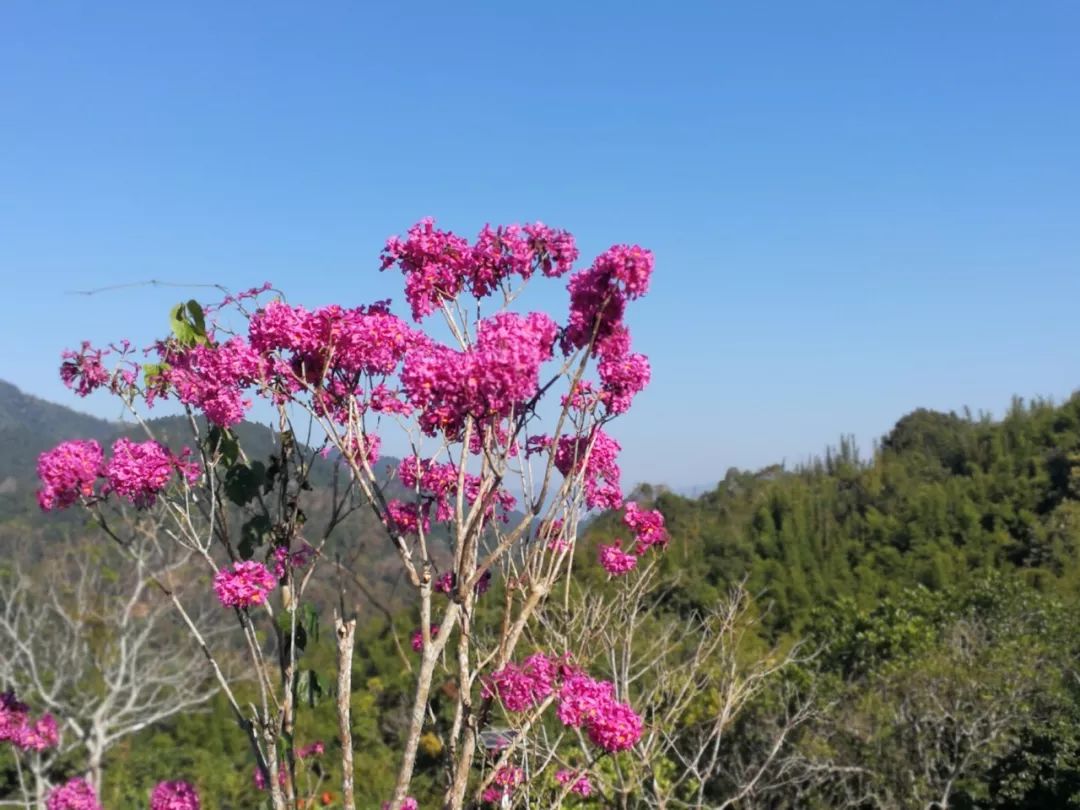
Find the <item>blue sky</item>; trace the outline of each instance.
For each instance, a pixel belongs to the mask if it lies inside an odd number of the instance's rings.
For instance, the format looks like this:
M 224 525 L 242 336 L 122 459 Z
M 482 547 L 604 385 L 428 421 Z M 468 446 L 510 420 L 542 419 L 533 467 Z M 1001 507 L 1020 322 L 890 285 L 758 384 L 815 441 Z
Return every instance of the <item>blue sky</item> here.
M 194 291 L 137 286 L 86 297 L 68 291 L 150 280 L 249 287 L 269 279 L 302 304 L 365 302 L 399 294 L 397 277 L 376 272 L 384 239 L 427 214 L 471 236 L 484 224 L 539 219 L 574 231 L 587 258 L 615 242 L 638 242 L 658 255 L 653 292 L 632 311 L 636 347 L 652 357 L 654 384 L 614 431 L 624 446 L 625 478 L 686 486 L 714 482 L 728 467 L 801 460 L 850 431 L 866 446 L 912 407 L 1001 411 L 1012 395 L 1065 397 L 1080 381 L 1080 10 L 1074 2 L 710 3 L 89 3 L 6 0 L 0 7 L 0 273 L 7 295 L 0 326 L 0 376 L 35 394 L 111 417 L 119 413 L 108 400 L 76 401 L 55 378 L 59 353 L 84 337 L 99 342 L 126 335 L 143 344 L 164 330 L 168 305 Z

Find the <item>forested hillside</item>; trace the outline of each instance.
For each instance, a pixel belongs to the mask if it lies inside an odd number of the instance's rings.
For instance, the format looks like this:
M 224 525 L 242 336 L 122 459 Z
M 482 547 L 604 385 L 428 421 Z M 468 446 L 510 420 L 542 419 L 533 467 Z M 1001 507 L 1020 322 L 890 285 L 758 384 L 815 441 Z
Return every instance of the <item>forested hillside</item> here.
M 666 716 L 674 729 L 668 746 L 649 756 L 651 772 L 634 782 L 621 759 L 598 765 L 598 791 L 580 807 L 654 807 L 666 790 L 673 806 L 720 807 L 758 773 L 744 808 L 1080 807 L 1080 708 L 1076 589 L 1080 572 L 1080 394 L 1061 404 L 1015 401 L 1002 420 L 921 410 L 905 415 L 865 458 L 848 439 L 797 469 L 729 470 L 713 491 L 694 500 L 642 485 L 634 497 L 663 511 L 671 537 L 670 550 L 655 563 L 656 588 L 640 595 L 653 636 L 675 639 L 664 655 L 648 661 L 637 698 L 647 719 L 671 708 L 661 686 L 680 676 L 692 678 L 700 698 Z M 419 618 L 397 609 L 389 591 L 354 590 L 343 580 L 359 616 L 352 699 L 361 806 L 375 806 L 388 791 L 410 686 L 408 640 Z M 247 749 L 218 698 L 210 707 L 154 725 L 111 750 L 104 773 L 106 807 L 135 807 L 154 781 L 157 762 L 182 749 L 181 771 L 202 788 L 206 808 L 258 807 Z M 332 647 L 313 628 L 308 641 L 306 699 L 297 739 L 335 745 L 329 681 Z M 585 613 L 591 594 L 609 587 L 596 559 L 596 546 L 626 532 L 613 515 L 598 515 L 578 544 L 575 563 L 584 574 L 580 588 L 565 595 L 567 614 Z M 6 408 L 3 429 L 23 436 L 32 417 L 38 431 L 111 437 L 117 427 L 54 409 Z M 363 583 L 380 580 L 379 552 L 357 553 L 353 546 L 377 542 L 378 525 L 358 522 L 332 546 Z M 440 792 L 442 747 L 437 722 L 423 740 L 418 775 L 433 797 Z M 682 782 L 690 751 L 703 740 L 714 742 L 718 765 Z M 708 725 L 736 683 L 754 683 L 766 671 L 724 727 Z M 695 638 L 728 607 L 731 621 L 710 654 L 696 659 Z M 51 520 L 10 509 L 4 525 L 49 535 Z M 497 576 L 482 610 L 497 610 L 506 588 Z M 315 763 L 309 777 L 331 787 L 337 778 Z M 27 437 L 8 455 L 23 464 L 34 443 Z M 629 655 L 647 653 L 641 637 L 626 642 Z M 450 695 L 456 685 L 448 667 L 439 688 Z M 29 477 L 22 469 L 9 471 L 20 483 Z
M 682 610 L 706 606 L 732 584 L 746 577 L 750 591 L 764 596 L 772 606 L 768 624 L 778 632 L 803 629 L 814 607 L 845 596 L 866 607 L 918 584 L 935 591 L 992 571 L 1014 572 L 1040 591 L 1075 593 L 1080 560 L 1080 395 L 1060 405 L 1015 400 L 1002 421 L 922 410 L 904 416 L 866 459 L 847 438 L 813 462 L 789 471 L 775 466 L 754 473 L 731 469 L 713 491 L 693 501 L 664 491 L 655 500 L 667 519 L 675 547 L 666 564 L 682 576 L 678 597 Z M 618 527 L 601 519 L 593 528 L 602 535 L 618 534 Z

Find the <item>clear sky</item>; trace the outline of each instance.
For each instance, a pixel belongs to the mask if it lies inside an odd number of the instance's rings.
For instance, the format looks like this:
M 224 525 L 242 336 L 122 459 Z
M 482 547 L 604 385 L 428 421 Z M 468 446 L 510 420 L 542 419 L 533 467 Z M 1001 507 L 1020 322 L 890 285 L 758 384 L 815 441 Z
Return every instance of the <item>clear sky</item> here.
M 269 279 L 302 304 L 357 304 L 398 293 L 398 277 L 376 272 L 384 238 L 426 215 L 471 236 L 484 224 L 539 219 L 577 233 L 586 259 L 615 242 L 637 242 L 657 252 L 653 292 L 631 312 L 636 346 L 653 360 L 654 383 L 618 427 L 627 478 L 685 486 L 714 483 L 728 467 L 799 461 L 850 431 L 866 446 L 913 407 L 1001 411 L 1013 395 L 1066 397 L 1080 382 L 1080 6 L 1074 2 L 589 2 L 489 3 L 83 2 L 7 0 L 0 4 L 0 275 L 6 295 L 0 326 L 0 376 L 32 393 L 111 417 L 119 414 L 108 400 L 77 401 L 55 379 L 59 353 L 84 337 L 99 342 L 126 335 L 144 343 L 165 330 L 168 304 L 199 290 L 135 287 L 84 297 L 69 292 L 151 279 L 248 287 Z

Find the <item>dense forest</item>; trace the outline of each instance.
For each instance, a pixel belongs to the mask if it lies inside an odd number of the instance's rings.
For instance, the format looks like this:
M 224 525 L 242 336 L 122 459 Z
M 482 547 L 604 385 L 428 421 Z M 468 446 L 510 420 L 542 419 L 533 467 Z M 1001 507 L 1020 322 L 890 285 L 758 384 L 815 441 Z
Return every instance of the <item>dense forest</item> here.
M 849 439 L 796 469 L 730 470 L 714 489 L 698 499 L 683 498 L 659 486 L 640 485 L 633 497 L 663 512 L 671 537 L 670 551 L 641 573 L 632 607 L 648 616 L 642 633 L 608 638 L 604 643 L 647 662 L 636 688 L 646 722 L 670 722 L 677 731 L 649 744 L 645 766 L 633 765 L 628 752 L 599 763 L 595 795 L 569 800 L 580 807 L 1042 808 L 1080 806 L 1080 686 L 1077 589 L 1080 567 L 1080 394 L 1063 403 L 1014 401 L 1002 419 L 918 410 L 903 417 L 865 458 Z M 390 568 L 381 569 L 376 527 L 359 519 L 342 527 L 332 546 L 345 563 L 341 588 L 359 619 L 352 698 L 360 806 L 377 807 L 390 789 L 411 676 L 408 640 L 418 619 L 397 608 Z M 164 763 L 200 787 L 206 808 L 259 807 L 249 750 L 219 694 L 120 739 L 104 756 L 104 806 L 141 808 Z M 56 564 L 69 550 L 86 548 L 88 529 L 63 518 L 47 520 L 30 510 L 33 455 L 57 433 L 87 432 L 88 424 L 66 425 L 64 409 L 17 408 L 19 394 L 0 389 L 0 427 L 11 450 L 0 469 L 4 589 L 10 592 L 15 560 L 28 570 Z M 313 614 L 306 633 L 304 699 L 298 742 L 336 746 L 330 672 L 334 648 Z M 596 560 L 596 547 L 624 531 L 614 516 L 599 514 L 579 540 L 575 565 L 584 574 L 564 597 L 563 617 L 587 616 L 591 597 L 611 587 Z M 443 779 L 437 697 L 431 729 L 422 739 L 420 807 L 428 807 Z M 336 778 L 316 755 L 303 764 L 321 806 L 334 806 Z M 546 641 L 579 625 L 566 621 L 538 628 L 532 639 L 538 648 Z M 17 778 L 7 752 L 0 749 L 0 799 Z M 489 604 L 498 605 L 502 586 L 496 581 Z M 95 421 L 95 436 L 118 429 Z M 455 689 L 449 668 L 440 688 Z M 48 426 L 19 423 L 31 415 Z

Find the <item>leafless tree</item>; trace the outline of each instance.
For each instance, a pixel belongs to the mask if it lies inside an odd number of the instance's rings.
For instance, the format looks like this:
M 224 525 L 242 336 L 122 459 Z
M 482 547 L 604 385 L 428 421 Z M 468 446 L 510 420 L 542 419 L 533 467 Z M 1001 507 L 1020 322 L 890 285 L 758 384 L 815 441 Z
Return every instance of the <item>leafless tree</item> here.
M 17 558 L 0 575 L 0 645 L 6 653 L 0 659 L 0 683 L 32 697 L 36 705 L 58 717 L 63 735 L 58 749 L 28 758 L 34 785 L 26 785 L 24 800 L 42 806 L 50 766 L 60 757 L 77 752 L 92 784 L 99 788 L 105 755 L 118 741 L 152 724 L 202 705 L 217 691 L 194 647 L 177 627 L 170 605 L 150 587 L 152 577 L 162 581 L 178 581 L 191 572 L 186 554 L 166 556 L 150 542 L 142 542 L 133 556 L 134 564 L 100 545 L 66 546 L 61 554 L 35 566 Z M 209 636 L 220 622 L 193 607 L 192 614 Z
M 593 652 L 592 668 L 611 675 L 622 699 L 630 701 L 645 720 L 645 731 L 630 757 L 616 758 L 611 767 L 591 770 L 599 794 L 607 807 L 712 808 L 744 807 L 802 773 L 801 762 L 792 745 L 792 737 L 816 711 L 812 696 L 783 686 L 786 671 L 809 658 L 800 645 L 764 650 L 755 639 L 756 621 L 752 597 L 740 583 L 706 613 L 682 619 L 655 610 L 675 583 L 663 584 L 654 562 L 613 595 L 585 592 L 563 612 L 545 612 L 543 628 L 561 648 Z M 572 762 L 590 762 L 584 739 L 564 735 L 543 738 L 538 755 L 542 761 L 556 761 L 570 768 L 565 745 L 577 748 Z M 752 709 L 755 733 L 733 734 Z

